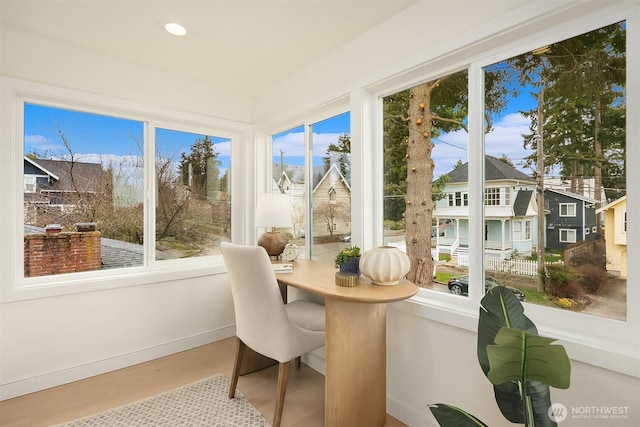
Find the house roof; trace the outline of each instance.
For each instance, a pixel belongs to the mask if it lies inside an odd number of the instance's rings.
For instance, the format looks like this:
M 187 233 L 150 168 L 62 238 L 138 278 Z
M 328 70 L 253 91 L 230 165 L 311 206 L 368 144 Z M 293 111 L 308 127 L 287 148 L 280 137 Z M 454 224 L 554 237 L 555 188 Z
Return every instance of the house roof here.
M 608 204 L 596 210 L 596 214 L 610 209 L 613 208 L 618 205 L 622 204 L 623 202 L 626 203 L 626 201 L 627 195 L 615 200 Z
M 316 191 L 330 174 L 334 171 L 338 174 L 339 179 L 343 182 L 348 191 L 351 192 L 351 189 L 349 184 L 342 173 L 340 171 L 336 164 L 333 164 L 329 169 L 323 176 L 313 190 L 313 193 L 317 192 Z
M 57 191 L 84 191 L 89 192 L 96 191 L 104 172 L 100 164 L 92 163 L 87 163 L 75 161 L 43 159 L 31 159 L 24 157 L 25 161 L 30 163 L 41 170 L 45 174 L 51 177 L 56 182 L 51 187 Z M 71 178 L 75 181 L 75 187 Z
M 518 181 L 535 182 L 533 178 L 527 175 L 504 162 L 494 157 L 485 154 L 485 181 L 514 180 Z M 468 182 L 468 161 L 447 174 L 449 177 L 449 183 L 459 183 Z
M 594 199 L 580 194 L 558 189 L 545 189 L 545 192 L 553 192 L 559 194 L 576 199 L 584 201 L 588 203 L 600 203 L 600 201 Z
M 513 205 L 514 215 L 517 217 L 526 216 L 527 211 L 533 194 L 533 190 L 522 190 L 518 192 L 516 198 Z

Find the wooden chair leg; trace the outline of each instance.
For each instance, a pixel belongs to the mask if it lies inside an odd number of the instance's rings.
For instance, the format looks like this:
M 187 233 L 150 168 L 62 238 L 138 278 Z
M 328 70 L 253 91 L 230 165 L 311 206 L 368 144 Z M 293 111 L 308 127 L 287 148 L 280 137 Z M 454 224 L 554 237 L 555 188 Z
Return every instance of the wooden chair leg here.
M 236 358 L 234 364 L 231 381 L 229 393 L 229 398 L 234 398 L 242 362 L 244 350 L 246 345 L 236 336 Z
M 290 362 L 279 363 L 278 380 L 276 398 L 276 403 L 273 422 L 273 427 L 280 427 L 286 391 L 288 377 L 289 365 Z

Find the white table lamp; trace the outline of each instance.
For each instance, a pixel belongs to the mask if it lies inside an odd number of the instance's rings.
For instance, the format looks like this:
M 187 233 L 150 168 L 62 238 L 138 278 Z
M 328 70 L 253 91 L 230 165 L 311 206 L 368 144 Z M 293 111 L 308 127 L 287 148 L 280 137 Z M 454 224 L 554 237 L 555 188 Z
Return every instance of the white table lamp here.
M 258 196 L 255 218 L 255 226 L 269 229 L 265 233 L 260 236 L 258 240 L 258 245 L 264 247 L 270 257 L 278 257 L 283 251 L 288 242 L 287 236 L 276 229 L 279 228 L 288 228 L 292 226 L 291 215 L 291 203 L 288 195 L 279 193 L 265 193 Z

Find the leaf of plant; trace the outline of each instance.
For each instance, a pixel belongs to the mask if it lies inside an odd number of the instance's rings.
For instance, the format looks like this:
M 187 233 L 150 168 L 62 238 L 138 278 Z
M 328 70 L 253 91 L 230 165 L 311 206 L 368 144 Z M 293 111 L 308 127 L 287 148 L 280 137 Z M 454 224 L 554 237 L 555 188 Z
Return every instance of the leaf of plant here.
M 489 362 L 486 349 L 488 345 L 493 345 L 495 336 L 502 327 L 509 327 L 528 332 L 533 334 L 537 334 L 537 329 L 534 323 L 524 315 L 524 308 L 514 295 L 512 291 L 502 286 L 496 286 L 483 297 L 479 313 L 477 352 L 480 365 L 486 376 L 489 371 Z
M 510 290 L 500 286 L 494 288 L 485 295 L 481 302 L 478 330 L 477 354 L 480 365 L 486 376 L 489 372 L 490 366 L 487 351 L 487 347 L 494 344 L 494 339 L 500 329 L 507 326 L 532 333 L 537 335 L 537 329 L 532 321 L 524 315 L 524 308 Z M 524 424 L 524 412 L 522 400 L 518 384 L 514 382 L 494 385 L 495 398 L 501 412 L 506 419 L 513 423 Z M 547 415 L 546 411 L 551 405 L 550 390 L 548 385 L 533 381 L 526 384 L 527 392 L 531 399 L 534 409 L 537 427 L 557 426 Z
M 429 405 L 429 408 L 441 427 L 457 426 L 458 427 L 488 427 L 486 424 L 474 416 L 461 409 L 454 406 L 440 403 Z
M 525 383 L 531 380 L 537 380 L 557 388 L 565 389 L 569 387 L 570 381 L 570 361 L 563 346 L 551 345 L 556 340 L 505 327 L 500 330 L 495 338 L 495 345 L 489 345 L 487 349 L 490 364 L 489 379 L 493 384 L 500 384 L 512 381 L 521 381 Z

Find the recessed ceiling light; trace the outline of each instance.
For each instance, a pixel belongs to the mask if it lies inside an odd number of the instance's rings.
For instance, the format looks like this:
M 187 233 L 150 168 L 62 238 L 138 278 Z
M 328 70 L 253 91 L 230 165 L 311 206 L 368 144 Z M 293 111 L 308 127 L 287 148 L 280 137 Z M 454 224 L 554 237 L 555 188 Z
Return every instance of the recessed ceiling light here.
M 182 36 L 186 34 L 187 32 L 186 28 L 181 25 L 177 23 L 169 23 L 165 25 L 165 30 L 171 34 L 178 36 Z

